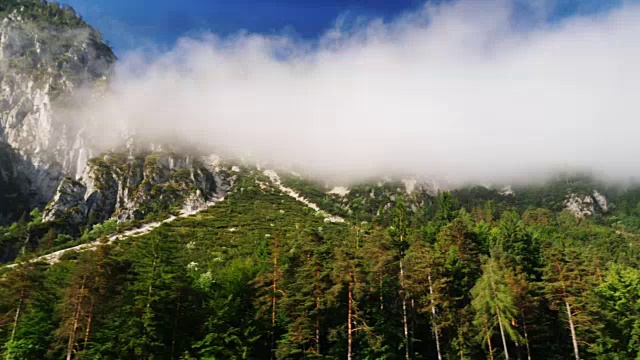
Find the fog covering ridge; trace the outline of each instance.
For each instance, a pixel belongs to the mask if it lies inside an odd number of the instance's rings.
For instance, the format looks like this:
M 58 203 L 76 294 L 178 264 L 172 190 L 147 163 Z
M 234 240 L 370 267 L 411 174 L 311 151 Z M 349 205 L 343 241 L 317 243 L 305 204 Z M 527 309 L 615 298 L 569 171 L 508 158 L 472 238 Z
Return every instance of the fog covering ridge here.
M 455 182 L 506 182 L 540 177 L 552 171 L 572 169 L 592 171 L 607 178 L 623 180 L 640 175 L 640 102 L 636 99 L 640 91 L 640 5 L 628 3 L 602 14 L 571 17 L 555 23 L 538 22 L 526 29 L 515 26 L 513 2 L 495 0 L 481 1 L 464 0 L 445 4 L 425 6 L 387 23 L 376 19 L 347 25 L 339 21 L 316 42 L 305 41 L 286 34 L 269 36 L 242 32 L 228 38 L 206 33 L 196 38 L 182 38 L 170 52 L 134 51 L 123 55 L 108 93 L 80 113 L 93 122 L 93 136 L 105 149 L 117 142 L 123 131 L 153 142 L 171 142 L 196 147 L 205 152 L 224 153 L 278 166 L 292 166 L 320 178 L 349 181 L 380 174 L 412 175 Z

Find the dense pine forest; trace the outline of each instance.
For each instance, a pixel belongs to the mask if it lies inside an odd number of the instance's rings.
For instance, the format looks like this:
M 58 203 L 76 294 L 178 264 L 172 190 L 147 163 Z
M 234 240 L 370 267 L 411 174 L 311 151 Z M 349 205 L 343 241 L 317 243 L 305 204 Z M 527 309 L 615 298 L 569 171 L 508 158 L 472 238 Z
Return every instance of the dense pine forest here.
M 586 182 L 551 182 L 545 186 L 523 188 L 510 195 L 479 187 L 430 194 L 418 191 L 409 194 L 395 182 L 355 187 L 346 197 L 323 193 L 321 186 L 292 177 L 284 182 L 324 200 L 324 207 L 342 208 L 345 222 L 333 222 L 282 191 L 257 170 L 244 170 L 227 198 L 199 213 L 165 224 L 145 235 L 104 244 L 91 251 L 67 252 L 57 264 L 30 261 L 34 253 L 53 246 L 51 233 L 44 234 L 38 248 L 23 253 L 14 268 L 2 268 L 0 305 L 2 354 L 6 359 L 508 359 L 631 359 L 640 357 L 640 307 L 639 234 L 633 225 L 640 217 L 636 192 L 629 190 L 613 195 L 620 206 L 605 213 L 580 218 L 549 203 L 555 193 L 586 186 Z M 28 234 L 30 228 L 40 226 L 37 212 L 2 230 L 3 240 Z M 116 231 L 117 226 L 96 225 L 93 236 L 85 229 L 85 240 Z M 67 234 L 53 238 L 76 242 Z

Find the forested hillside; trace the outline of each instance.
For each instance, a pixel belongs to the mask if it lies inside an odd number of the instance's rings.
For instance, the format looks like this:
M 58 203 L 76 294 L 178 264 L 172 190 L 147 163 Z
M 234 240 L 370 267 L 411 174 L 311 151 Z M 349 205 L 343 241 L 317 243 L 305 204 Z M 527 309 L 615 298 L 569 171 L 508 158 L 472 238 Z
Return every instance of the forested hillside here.
M 7 359 L 312 359 L 473 359 L 498 358 L 565 359 L 632 359 L 640 354 L 638 341 L 640 286 L 640 234 L 606 222 L 618 220 L 611 214 L 579 219 L 573 213 L 542 208 L 519 209 L 516 195 L 497 195 L 506 201 L 493 199 L 467 206 L 469 190 L 448 192 L 411 194 L 387 184 L 388 195 L 396 191 L 383 210 L 366 210 L 377 215 L 365 221 L 345 211 L 346 223 L 335 223 L 283 192 L 259 171 L 247 169 L 240 172 L 238 182 L 224 200 L 195 215 L 168 223 L 146 235 L 103 245 L 92 251 L 67 253 L 54 265 L 28 261 L 28 254 L 17 267 L 3 270 L 0 302 L 2 351 Z M 383 193 L 385 186 L 371 185 L 370 189 Z M 313 183 L 297 190 L 312 189 Z
M 466 186 L 439 188 L 437 184 L 392 177 L 333 187 L 284 170 L 266 170 L 252 163 L 200 151 L 187 152 L 169 144 L 150 144 L 124 135 L 120 146 L 97 150 L 85 131 L 90 117 L 72 125 L 64 115 L 78 105 L 73 92 L 80 88 L 96 100 L 108 90 L 116 57 L 108 43 L 71 8 L 42 0 L 0 0 L 0 356 L 6 360 L 87 359 L 271 359 L 411 360 L 424 359 L 640 359 L 640 185 L 612 184 L 584 175 L 559 175 L 540 182 L 503 186 Z

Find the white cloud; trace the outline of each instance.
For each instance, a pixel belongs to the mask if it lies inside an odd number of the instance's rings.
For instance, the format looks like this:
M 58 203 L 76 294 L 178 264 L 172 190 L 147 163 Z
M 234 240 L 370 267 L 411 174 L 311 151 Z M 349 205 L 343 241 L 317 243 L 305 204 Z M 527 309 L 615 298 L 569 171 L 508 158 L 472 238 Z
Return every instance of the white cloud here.
M 559 23 L 537 25 L 529 30 L 514 30 L 510 1 L 463 1 L 442 5 L 429 5 L 389 23 L 370 21 L 363 26 L 334 28 L 313 44 L 285 36 L 274 37 L 242 33 L 226 39 L 209 34 L 197 39 L 182 39 L 172 51 L 151 57 L 133 53 L 124 56 L 110 94 L 91 111 L 99 123 L 115 127 L 117 121 L 153 140 L 176 139 L 209 151 L 225 152 L 282 165 L 296 165 L 318 176 L 354 179 L 383 171 L 459 181 L 496 181 L 535 176 L 547 171 L 566 167 L 593 170 L 618 179 L 640 175 L 640 6 L 628 4 L 604 14 L 566 19 Z

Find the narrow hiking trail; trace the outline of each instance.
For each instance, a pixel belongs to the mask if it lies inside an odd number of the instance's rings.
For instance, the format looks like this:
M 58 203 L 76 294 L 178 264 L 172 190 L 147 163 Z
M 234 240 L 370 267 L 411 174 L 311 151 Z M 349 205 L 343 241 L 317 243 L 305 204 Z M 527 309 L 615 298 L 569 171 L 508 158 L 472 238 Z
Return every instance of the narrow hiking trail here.
M 141 236 L 147 234 L 165 223 L 169 223 L 177 219 L 184 218 L 197 213 L 210 207 L 219 202 L 224 200 L 226 193 L 207 203 L 202 207 L 195 210 L 187 211 L 182 210 L 179 216 L 172 216 L 162 221 L 145 224 L 139 228 L 129 230 L 108 236 L 106 242 L 102 239 L 98 239 L 93 241 L 57 251 L 44 255 L 35 258 L 30 261 L 43 261 L 49 264 L 53 264 L 59 262 L 62 255 L 68 252 L 75 251 L 88 251 L 96 249 L 99 245 L 104 243 L 109 244 L 123 239 Z M 283 194 L 303 203 L 310 208 L 317 212 L 322 211 L 317 204 L 310 201 L 294 190 L 283 185 L 277 173 L 273 170 L 264 170 L 264 173 L 271 181 Z M 346 221 L 341 217 L 329 214 L 324 211 L 325 221 L 340 223 L 344 223 Z M 4 266 L 6 268 L 13 268 L 19 264 L 15 263 Z
M 321 210 L 318 205 L 310 201 L 294 190 L 288 187 L 284 186 L 281 182 L 279 175 L 273 170 L 268 169 L 263 172 L 265 176 L 269 177 L 272 183 L 278 187 L 283 193 L 305 204 L 310 208 L 316 211 L 322 211 L 325 215 L 325 221 L 343 223 L 346 221 L 343 218 L 335 215 L 329 214 Z
M 145 224 L 139 228 L 128 230 L 124 232 L 115 234 L 108 236 L 106 243 L 103 239 L 99 239 L 83 244 L 64 249 L 34 258 L 32 261 L 43 261 L 50 264 L 57 263 L 62 255 L 71 251 L 84 251 L 93 250 L 102 243 L 110 244 L 118 240 L 145 235 L 165 223 L 168 223 L 180 218 L 184 218 L 197 213 L 219 202 L 224 200 L 224 196 L 223 196 L 204 204 L 206 205 L 196 210 L 186 211 L 181 211 L 180 215 L 176 216 L 171 216 L 164 220 Z M 15 263 L 4 266 L 7 268 L 13 268 L 19 264 Z

